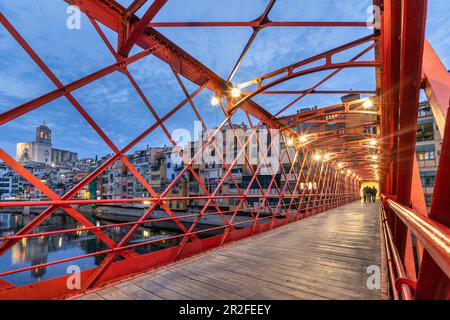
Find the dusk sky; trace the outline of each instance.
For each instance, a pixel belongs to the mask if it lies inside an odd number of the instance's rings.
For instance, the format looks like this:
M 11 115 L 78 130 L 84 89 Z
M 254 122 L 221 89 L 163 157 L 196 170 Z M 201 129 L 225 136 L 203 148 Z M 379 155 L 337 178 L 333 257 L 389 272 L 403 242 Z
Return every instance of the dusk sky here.
M 116 62 L 87 18 L 82 15 L 81 30 L 66 29 L 67 5 L 63 0 L 0 0 L 0 10 L 64 84 L 68 83 Z M 373 31 L 365 27 L 349 28 L 279 28 L 266 28 L 260 32 L 234 79 L 234 85 L 334 47 L 369 34 Z M 118 146 L 122 147 L 154 123 L 154 119 L 123 74 L 117 72 L 73 92 L 74 96 Z M 101 156 L 111 151 L 66 99 L 62 97 L 0 127 L 0 147 L 15 157 L 15 143 L 34 140 L 35 129 L 44 119 L 52 130 L 54 147 L 79 152 L 79 158 Z M 222 77 L 227 78 L 251 33 L 251 28 L 159 28 L 160 32 Z M 0 113 L 56 89 L 53 84 L 0 24 Z M 153 21 L 159 22 L 172 21 L 248 21 L 260 16 L 269 0 L 170 0 Z M 373 0 L 348 0 L 344 1 L 326 0 L 278 0 L 270 15 L 272 21 L 366 21 L 369 15 L 366 10 Z M 157 58 L 151 56 L 132 65 L 129 69 L 160 116 L 164 114 L 185 98 L 169 67 Z M 450 68 L 450 19 L 450 0 L 429 0 L 427 31 L 427 37 L 447 67 Z M 374 70 L 356 68 L 345 71 L 319 88 L 324 90 L 375 89 Z M 212 127 L 224 117 L 219 110 L 212 108 L 209 101 L 213 93 L 206 90 L 194 99 L 206 122 Z M 294 113 L 297 109 L 316 106 L 321 107 L 339 103 L 340 96 L 311 95 L 292 107 L 287 113 Z M 193 129 L 193 121 L 197 118 L 187 105 L 167 123 L 169 131 L 179 128 Z M 264 95 L 253 99 L 274 114 L 296 96 Z M 290 81 L 276 88 L 296 90 L 306 89 L 329 73 L 328 71 Z M 160 128 L 137 146 L 170 144 Z M 111 43 L 117 44 L 116 34 L 102 26 Z M 198 87 L 183 78 L 189 91 L 193 91 Z M 126 7 L 132 0 L 120 0 Z M 140 49 L 135 47 L 131 53 L 137 53 Z M 371 53 L 363 58 L 372 59 Z M 147 5 L 139 11 L 140 16 Z

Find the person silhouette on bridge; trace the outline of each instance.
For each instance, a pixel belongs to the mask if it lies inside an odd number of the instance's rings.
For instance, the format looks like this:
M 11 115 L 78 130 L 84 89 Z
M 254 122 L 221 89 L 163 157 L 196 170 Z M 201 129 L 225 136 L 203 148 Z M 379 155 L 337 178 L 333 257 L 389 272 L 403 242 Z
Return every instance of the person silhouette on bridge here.
M 363 195 L 364 203 L 368 203 L 366 202 L 370 201 L 370 191 L 368 186 L 365 186 L 363 189 Z
M 377 195 L 378 191 L 376 187 L 374 185 L 371 189 L 371 202 L 375 202 L 376 200 Z

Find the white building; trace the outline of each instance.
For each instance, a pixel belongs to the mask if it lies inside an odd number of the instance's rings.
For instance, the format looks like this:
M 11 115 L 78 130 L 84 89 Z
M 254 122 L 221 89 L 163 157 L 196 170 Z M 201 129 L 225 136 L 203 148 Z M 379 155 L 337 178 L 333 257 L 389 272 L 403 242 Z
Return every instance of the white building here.
M 12 170 L 4 163 L 0 161 L 0 200 L 2 200 L 15 197 L 18 191 L 19 185 L 19 175 Z

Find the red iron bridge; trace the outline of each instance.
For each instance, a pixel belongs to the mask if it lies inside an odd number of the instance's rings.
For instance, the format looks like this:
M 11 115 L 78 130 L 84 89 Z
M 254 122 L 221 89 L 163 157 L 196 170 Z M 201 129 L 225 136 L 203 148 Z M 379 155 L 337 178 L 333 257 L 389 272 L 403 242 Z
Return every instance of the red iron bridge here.
M 63 83 L 18 30 L 19 25 L 0 12 L 0 25 L 54 86 L 52 90 L 20 105 L 8 107 L 0 116 L 0 126 L 5 125 L 59 99 L 65 99 L 111 150 L 109 157 L 65 194 L 60 195 L 0 147 L 0 159 L 45 196 L 39 201 L 20 199 L 0 202 L 0 208 L 43 208 L 18 231 L 0 238 L 0 256 L 14 255 L 14 248 L 36 239 L 84 234 L 102 245 L 81 253 L 69 251 L 63 258 L 56 255 L 45 261 L 37 260 L 29 266 L 0 268 L 0 299 L 379 299 L 450 299 L 450 117 L 448 113 L 450 98 L 450 74 L 425 38 L 427 0 L 373 0 L 380 12 L 370 34 L 330 49 L 323 43 L 325 51 L 233 86 L 233 79 L 262 30 L 284 27 L 297 28 L 367 28 L 367 22 L 323 21 L 273 21 L 268 17 L 277 0 L 271 0 L 257 18 L 251 21 L 153 22 L 153 18 L 171 2 L 166 0 L 133 0 L 127 5 L 115 0 L 66 0 L 68 5 L 77 5 L 115 62 L 69 83 Z M 148 110 L 148 128 L 119 148 L 76 97 L 76 91 L 112 74 L 121 74 Z M 158 31 L 166 28 L 193 29 L 199 27 L 248 28 L 252 33 L 226 80 Z M 443 141 L 431 205 L 427 210 L 415 152 L 420 89 L 425 91 Z M 131 150 L 155 131 L 162 132 L 183 161 L 175 177 L 161 190 L 156 190 L 127 157 Z M 175 83 L 185 95 L 182 101 L 161 111 L 156 109 L 129 69 L 133 64 L 155 57 L 169 66 Z M 80 199 L 77 194 L 119 160 L 143 186 L 149 197 L 120 199 Z M 187 111 L 194 113 L 204 132 L 204 143 L 190 155 L 177 142 L 169 129 L 174 118 Z M 141 214 L 128 221 L 101 225 L 93 223 L 79 208 L 84 205 L 145 206 Z M 339 74 L 362 68 L 373 70 L 375 87 L 368 90 L 325 90 L 320 87 Z M 367 95 L 326 107 L 297 112 L 292 106 L 305 97 L 336 94 L 348 96 Z M 213 150 L 224 172 L 212 188 L 200 175 L 201 164 L 197 162 L 207 148 Z M 79 273 L 63 272 L 53 277 L 22 284 L 10 280 L 14 275 L 79 264 Z M 267 147 L 255 164 L 248 156 L 249 140 L 241 135 L 235 123 L 243 123 L 258 147 L 263 144 L 259 131 L 267 128 Z M 139 229 L 157 223 L 171 223 L 177 232 L 133 240 Z M 223 119 L 213 128 L 205 119 L 207 110 L 194 99 L 205 92 Z M 58 212 L 77 222 L 76 228 L 39 229 Z M 272 112 L 255 101 L 265 95 L 292 97 L 291 101 Z M 226 161 L 218 139 L 226 128 L 235 140 L 233 161 Z M 360 190 L 369 180 L 378 186 L 379 201 L 362 203 Z M 310 79 L 312 75 L 327 75 L 302 90 L 293 90 L 282 85 L 301 78 Z M 199 194 L 176 194 L 173 190 L 186 177 L 199 185 Z M 198 202 L 198 210 L 178 211 L 168 204 L 172 201 Z M 89 258 L 95 259 L 95 266 L 84 267 L 81 262 Z M 248 172 L 247 184 L 242 183 L 242 174 L 236 167 Z M 112 43 L 105 29 L 117 36 L 117 43 Z M 109 230 L 125 230 L 113 239 Z M 198 87 L 193 91 L 185 85 L 186 79 Z M 233 186 L 227 195 L 220 190 L 225 186 Z M 329 129 L 326 125 L 332 122 L 341 126 Z M 223 208 L 224 199 L 235 205 Z

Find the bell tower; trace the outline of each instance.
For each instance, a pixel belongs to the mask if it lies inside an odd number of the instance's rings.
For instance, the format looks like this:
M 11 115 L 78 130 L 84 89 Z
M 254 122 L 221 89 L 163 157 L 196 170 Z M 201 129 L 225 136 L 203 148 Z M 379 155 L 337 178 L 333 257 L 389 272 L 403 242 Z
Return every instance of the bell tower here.
M 40 126 L 36 128 L 36 142 L 40 142 L 44 143 L 51 144 L 51 131 L 47 126 L 45 120 L 44 120 L 43 124 Z

